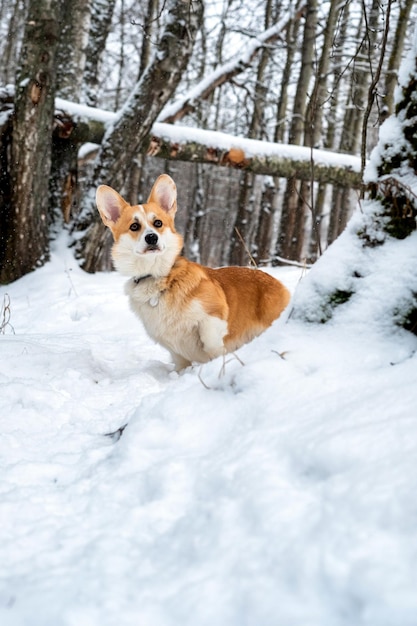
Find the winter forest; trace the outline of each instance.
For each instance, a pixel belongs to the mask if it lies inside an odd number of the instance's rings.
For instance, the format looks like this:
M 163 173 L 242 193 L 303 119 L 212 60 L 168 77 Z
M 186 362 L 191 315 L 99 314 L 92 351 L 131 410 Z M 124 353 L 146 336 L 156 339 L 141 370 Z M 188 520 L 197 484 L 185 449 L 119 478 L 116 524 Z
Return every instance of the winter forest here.
M 417 626 L 417 430 L 416 426 L 417 292 L 417 4 L 409 0 L 0 0 L 0 625 L 5 626 Z M 154 181 L 162 172 L 171 175 L 178 188 L 177 230 L 184 236 L 186 257 L 203 264 L 256 266 L 282 281 L 292 296 L 286 309 L 265 332 L 231 354 L 175 372 L 168 351 L 149 337 L 124 297 L 124 277 L 112 270 L 109 232 L 102 224 L 94 201 L 97 185 L 109 184 L 133 204 L 146 201 Z
M 133 203 L 145 201 L 155 175 L 166 171 L 176 180 L 180 199 L 179 228 L 185 235 L 185 255 L 207 265 L 240 264 L 277 265 L 284 261 L 312 264 L 343 230 L 359 199 L 368 192 L 362 184 L 364 166 L 377 140 L 379 126 L 392 112 L 399 65 L 410 46 L 417 9 L 411 0 L 328 2 L 209 0 L 179 1 L 79 0 L 69 3 L 56 0 L 0 0 L 0 190 L 0 281 L 7 284 L 48 260 L 50 240 L 63 228 L 69 231 L 74 251 L 82 267 L 89 272 L 112 268 L 109 256 L 110 237 L 99 223 L 92 195 L 100 183 L 111 185 Z

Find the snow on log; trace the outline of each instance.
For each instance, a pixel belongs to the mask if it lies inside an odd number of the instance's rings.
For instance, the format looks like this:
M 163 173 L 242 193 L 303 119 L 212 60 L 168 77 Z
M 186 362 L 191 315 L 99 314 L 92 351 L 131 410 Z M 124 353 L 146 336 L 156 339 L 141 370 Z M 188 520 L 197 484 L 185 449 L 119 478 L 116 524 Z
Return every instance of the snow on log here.
M 360 157 L 301 146 L 273 143 L 234 136 L 221 132 L 157 122 L 153 125 L 151 134 L 146 138 L 142 147 L 142 152 L 150 156 L 173 160 L 205 163 L 251 171 L 256 174 L 277 176 L 284 178 L 294 177 L 300 180 L 321 182 L 351 188 L 360 188 L 362 181 Z M 57 98 L 55 104 L 57 117 L 64 112 L 73 117 L 76 124 L 84 128 L 82 141 L 100 143 L 107 125 L 115 121 L 118 114 Z M 4 102 L 13 98 L 13 86 L 0 89 L 0 101 Z M 85 129 L 87 123 L 89 131 L 87 139 Z
M 272 143 L 233 136 L 224 133 L 160 123 L 154 123 L 153 132 L 144 148 L 148 155 L 174 160 L 208 163 L 250 171 L 256 174 L 279 176 L 285 178 L 294 177 L 301 180 L 312 180 L 347 187 L 358 188 L 361 184 L 360 157 L 286 144 Z

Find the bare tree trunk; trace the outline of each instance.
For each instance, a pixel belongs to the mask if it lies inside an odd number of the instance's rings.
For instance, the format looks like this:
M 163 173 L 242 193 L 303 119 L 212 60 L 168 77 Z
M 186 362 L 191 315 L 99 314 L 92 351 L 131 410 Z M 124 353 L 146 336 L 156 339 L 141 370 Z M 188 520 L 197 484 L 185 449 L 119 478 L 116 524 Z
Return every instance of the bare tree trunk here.
M 89 106 L 96 106 L 97 102 L 98 84 L 98 75 L 99 65 L 110 29 L 115 5 L 115 0 L 92 0 L 91 8 L 90 31 L 86 51 L 86 56 L 83 89 L 84 92 L 83 99 Z
M 355 61 L 355 65 L 352 74 L 352 87 L 346 103 L 346 113 L 344 119 L 339 148 L 340 152 L 356 154 L 360 151 L 363 114 L 366 104 L 370 78 L 371 67 L 377 33 L 379 18 L 379 0 L 373 0 L 369 16 L 364 19 L 365 29 L 358 34 L 362 39 Z M 330 245 L 344 229 L 353 210 L 353 197 L 346 188 L 336 188 L 333 190 L 331 219 L 327 238 Z M 366 11 L 365 5 L 362 10 Z
M 264 182 L 264 189 L 262 195 L 260 217 L 258 224 L 258 229 L 256 241 L 257 243 L 257 257 L 258 265 L 268 265 L 271 261 L 271 251 L 272 237 L 274 230 L 274 215 L 277 207 L 273 206 L 277 198 L 277 192 L 274 183 L 266 179 Z M 275 178 L 276 182 L 279 179 Z
M 320 58 L 316 72 L 313 90 L 307 105 L 304 145 L 310 147 L 318 147 L 322 139 L 324 108 L 325 104 L 328 99 L 328 91 L 327 87 L 330 61 L 330 52 L 334 37 L 334 32 L 340 4 L 338 0 L 331 0 L 326 25 L 324 31 L 323 43 Z M 297 210 L 298 216 L 304 216 L 307 207 L 311 214 L 311 229 L 309 245 L 311 250 L 311 243 L 314 239 L 315 245 L 312 251 L 315 258 L 321 255 L 322 251 L 320 232 L 320 215 L 317 211 L 314 189 L 314 161 L 312 155 L 311 168 L 311 181 L 301 181 Z M 298 233 L 296 237 L 298 245 L 292 255 L 300 259 L 303 253 L 304 235 L 304 219 L 302 219 L 298 227 Z
M 107 183 L 123 193 L 126 174 L 133 159 L 139 151 L 155 120 L 179 82 L 192 52 L 195 36 L 202 23 L 203 11 L 203 4 L 201 0 L 170 0 L 166 9 L 168 16 L 166 26 L 152 61 L 137 84 L 116 122 L 105 136 L 98 155 L 91 185 L 85 196 L 85 205 L 77 226 L 83 228 L 89 225 L 88 230 L 77 245 L 77 255 L 83 259 L 83 268 L 87 271 L 93 272 L 99 269 L 109 269 L 111 265 L 109 256 L 110 240 L 99 222 L 94 200 L 94 190 L 100 183 Z
M 9 15 L 7 34 L 0 43 L 0 84 L 7 84 L 13 81 L 16 71 L 16 66 L 18 62 L 18 56 L 21 44 L 21 35 L 23 30 L 23 26 L 27 10 L 27 1 L 23 0 L 2 2 L 0 17 L 0 23 L 4 22 Z
M 316 194 L 314 200 L 314 206 L 312 214 L 312 218 L 314 221 L 312 225 L 309 244 L 306 253 L 307 262 L 312 265 L 323 252 L 323 242 L 325 241 L 323 231 L 323 222 L 325 217 L 323 214 L 325 204 L 327 189 L 328 185 L 320 183 L 317 187 Z
M 331 0 L 324 32 L 323 42 L 321 50 L 321 54 L 316 73 L 315 78 L 314 86 L 310 97 L 307 106 L 306 114 L 305 145 L 313 147 L 319 147 L 322 137 L 324 106 L 329 99 L 328 86 L 329 69 L 331 56 L 330 52 L 334 38 L 334 34 L 337 16 L 339 12 L 340 4 L 338 0 Z
M 230 262 L 237 265 L 246 265 L 249 261 L 247 252 L 251 255 L 255 237 L 259 213 L 259 209 L 254 201 L 254 193 L 255 179 L 252 173 L 245 172 L 242 178 L 239 193 L 237 214 L 232 241 Z M 265 101 L 267 90 L 265 82 L 265 75 L 270 56 L 269 48 L 263 48 L 261 53 L 257 71 L 253 103 L 253 111 L 248 136 L 252 139 L 258 138 L 263 125 Z M 265 11 L 264 24 L 265 31 L 270 27 L 272 18 L 272 0 L 267 0 Z
M 254 227 L 256 226 L 257 216 L 256 206 L 254 200 L 254 196 L 255 176 L 249 172 L 245 172 L 241 178 L 237 205 L 238 207 L 232 238 L 230 254 L 230 263 L 236 265 L 248 265 L 250 262 L 250 257 L 252 250 L 252 242 L 255 232 Z
M 387 48 L 387 42 L 389 34 L 392 0 L 388 0 L 384 13 L 384 27 L 382 35 L 382 40 L 380 46 L 379 58 L 371 70 L 371 59 L 369 59 L 370 71 L 370 83 L 367 90 L 367 101 L 362 120 L 361 147 L 361 171 L 364 172 L 368 155 L 368 127 L 372 110 L 376 102 L 379 110 L 378 119 L 381 120 L 380 110 L 378 98 L 378 84 L 380 79 L 385 56 Z M 370 37 L 369 45 L 370 51 L 372 50 L 374 37 Z M 362 192 L 362 197 L 364 197 L 364 188 Z M 378 16 L 374 20 L 377 23 Z M 371 32 L 373 25 L 370 24 Z
M 193 197 L 186 224 L 184 240 L 184 247 L 186 251 L 186 255 L 193 260 L 200 262 L 199 238 L 200 224 L 204 209 L 204 204 L 206 196 L 205 190 L 203 188 L 204 183 L 203 166 L 197 163 L 194 167 L 195 171 L 194 177 L 195 183 Z
M 120 31 L 119 40 L 119 48 L 117 73 L 118 77 L 115 93 L 114 110 L 118 111 L 123 101 L 123 95 L 122 93 L 126 59 L 125 56 L 125 26 L 126 22 L 125 7 L 125 0 L 119 0 L 120 7 L 119 18 L 119 27 Z
M 331 57 L 332 63 L 330 72 L 333 76 L 333 83 L 328 97 L 330 106 L 327 115 L 327 125 L 326 136 L 324 142 L 324 148 L 331 150 L 335 149 L 337 133 L 337 113 L 341 96 L 341 81 L 343 73 L 343 61 L 349 18 L 350 3 L 346 3 L 338 13 L 338 31 L 335 35 Z M 326 213 L 325 205 L 328 194 L 333 192 L 326 183 L 319 182 L 317 194 L 315 201 L 315 209 L 317 229 L 317 235 L 313 229 L 312 233 L 309 254 L 309 259 L 312 263 L 317 259 L 318 243 L 315 237 L 320 237 L 321 245 L 329 240 L 328 233 L 334 229 L 340 214 L 330 202 L 330 207 L 329 214 Z M 332 242 L 336 235 L 333 235 Z
M 415 0 L 401 0 L 399 16 L 397 21 L 396 30 L 392 40 L 392 48 L 386 73 L 385 84 L 385 90 L 384 111 L 385 115 L 393 114 L 394 98 L 394 91 L 398 81 L 398 70 L 400 63 L 409 21 L 410 13 Z
M 81 98 L 82 85 L 86 60 L 86 50 L 90 26 L 91 0 L 71 0 L 71 2 L 63 2 L 62 29 L 57 54 L 56 64 L 57 70 L 57 93 L 60 97 L 79 102 Z
M 7 222 L 7 241 L 0 274 L 0 282 L 10 282 L 20 277 L 46 261 L 49 255 L 49 244 L 48 187 L 51 158 L 51 142 L 56 76 L 56 70 L 54 62 L 59 35 L 59 27 L 61 4 L 60 0 L 31 0 L 24 38 L 21 64 L 16 81 L 15 114 L 13 125 L 11 160 L 11 200 Z
M 297 49 L 297 37 L 300 24 L 300 12 L 297 10 L 294 17 L 287 24 L 285 41 L 286 57 L 285 64 L 282 77 L 281 86 L 277 109 L 276 124 L 274 138 L 274 142 L 285 142 L 286 138 L 288 99 L 288 91 L 291 79 L 291 74 L 293 70 L 294 57 Z M 302 3 L 298 2 L 297 7 Z
M 288 93 L 296 48 L 297 36 L 300 24 L 300 12 L 299 7 L 302 3 L 297 1 L 297 6 L 294 17 L 289 21 L 286 31 L 286 59 L 282 77 L 280 94 L 278 102 L 274 135 L 274 142 L 285 143 L 286 139 L 287 117 L 288 97 Z M 265 184 L 265 198 L 262 198 L 261 207 L 258 224 L 257 240 L 259 251 L 258 255 L 261 263 L 270 258 L 272 252 L 274 247 L 273 242 L 275 222 L 279 217 L 280 201 L 282 193 L 280 189 L 280 177 L 274 174 L 273 185 Z
M 5 262 L 4 257 L 7 250 L 7 240 L 8 224 L 11 202 L 11 184 L 9 172 L 11 157 L 12 125 L 12 121 L 13 109 L 6 110 L 2 107 L 1 113 L 0 134 L 0 268 L 3 268 Z
M 155 22 L 154 15 L 155 17 L 158 7 L 158 0 L 148 0 L 147 4 L 146 13 L 142 27 L 143 33 L 138 76 L 138 81 L 145 71 L 150 61 L 152 48 L 151 39 L 153 35 L 153 26 Z M 132 204 L 136 204 L 141 188 L 141 183 L 144 160 L 144 156 L 139 154 L 133 160 L 127 176 L 125 187 L 126 191 L 125 199 Z
M 149 64 L 151 56 L 151 47 L 152 49 L 151 38 L 153 35 L 153 26 L 158 7 L 158 0 L 147 0 L 147 4 L 146 13 L 143 25 L 143 36 L 141 49 L 138 79 L 138 81 Z
M 229 249 L 228 242 L 231 238 L 234 222 L 234 208 L 236 204 L 236 199 L 238 183 L 238 178 L 235 173 L 225 171 L 220 175 L 211 167 L 206 173 L 201 201 L 201 209 L 197 223 L 199 262 L 210 266 L 229 265 Z
M 290 131 L 290 143 L 300 145 L 302 140 L 305 126 L 305 116 L 307 104 L 307 97 L 312 71 L 311 59 L 314 58 L 314 50 L 316 34 L 317 14 L 317 0 L 308 0 L 306 7 L 306 15 L 304 31 L 300 74 L 298 80 L 293 109 L 293 118 Z M 294 177 L 287 181 L 287 188 L 284 195 L 283 206 L 279 231 L 278 246 L 278 256 L 290 259 L 298 260 L 303 237 L 304 217 L 304 205 L 300 211 L 298 182 Z
M 62 28 L 56 55 L 57 79 L 57 95 L 77 103 L 82 99 L 82 84 L 86 60 L 85 50 L 87 46 L 90 23 L 91 0 L 75 0 L 71 2 L 63 2 Z M 78 169 L 77 159 L 79 146 L 83 136 L 79 131 L 80 124 L 74 124 L 72 120 L 64 114 L 57 113 L 55 117 L 55 125 L 52 140 L 52 161 L 50 181 L 50 212 L 58 220 L 63 218 L 68 223 L 72 214 L 76 212 Z

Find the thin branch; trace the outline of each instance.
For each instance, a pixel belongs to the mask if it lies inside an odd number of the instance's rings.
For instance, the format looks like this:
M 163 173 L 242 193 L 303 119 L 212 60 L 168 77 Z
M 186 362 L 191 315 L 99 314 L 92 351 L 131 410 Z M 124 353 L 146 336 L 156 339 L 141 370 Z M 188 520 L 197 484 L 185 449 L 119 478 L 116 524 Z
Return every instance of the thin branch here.
M 256 262 L 250 252 L 248 247 L 245 242 L 238 228 L 236 226 L 234 229 L 247 254 L 251 262 L 256 269 L 257 265 Z
M 385 25 L 378 66 L 370 85 L 368 91 L 368 99 L 366 108 L 364 113 L 362 125 L 361 159 L 361 171 L 363 175 L 365 169 L 366 163 L 367 128 L 370 115 L 377 91 L 377 85 L 379 81 L 385 56 L 387 40 L 388 38 L 390 22 L 390 16 L 392 0 L 389 0 L 387 7 Z M 365 192 L 365 188 L 363 188 L 361 192 L 361 196 L 363 199 Z

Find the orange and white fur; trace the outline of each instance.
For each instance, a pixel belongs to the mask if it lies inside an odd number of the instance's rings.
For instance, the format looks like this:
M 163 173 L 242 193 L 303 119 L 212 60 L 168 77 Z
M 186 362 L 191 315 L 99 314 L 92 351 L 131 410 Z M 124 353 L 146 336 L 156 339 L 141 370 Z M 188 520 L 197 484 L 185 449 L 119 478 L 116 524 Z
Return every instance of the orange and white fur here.
M 102 184 L 97 190 L 96 201 L 103 222 L 112 232 L 114 239 L 112 254 L 115 267 L 120 273 L 129 277 L 126 288 L 132 310 L 138 315 L 151 338 L 169 350 L 178 371 L 194 362 L 203 363 L 237 349 L 263 332 L 281 313 L 289 302 L 290 294 L 282 283 L 262 271 L 241 267 L 209 268 L 190 261 L 180 255 L 184 239 L 175 231 L 174 218 L 177 208 L 177 195 L 175 183 L 168 175 L 160 175 L 156 181 L 146 204 L 131 206 L 111 187 Z

